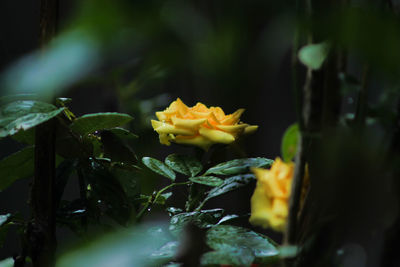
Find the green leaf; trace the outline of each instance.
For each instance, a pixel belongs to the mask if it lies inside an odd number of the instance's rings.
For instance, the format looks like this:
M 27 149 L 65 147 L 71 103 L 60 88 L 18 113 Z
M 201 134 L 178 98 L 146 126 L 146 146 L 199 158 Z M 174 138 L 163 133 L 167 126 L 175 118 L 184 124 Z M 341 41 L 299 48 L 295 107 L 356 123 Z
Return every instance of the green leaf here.
M 12 214 L 7 214 L 3 215 L 0 215 L 0 227 L 7 222 L 11 215 Z
M 109 158 L 114 162 L 117 162 L 134 166 L 138 161 L 136 156 L 134 152 L 130 146 L 123 140 L 119 136 L 108 130 L 104 130 L 100 132 L 101 139 L 101 143 L 103 144 L 104 157 Z
M 87 114 L 80 117 L 75 120 L 71 125 L 71 130 L 80 134 L 85 135 L 100 130 L 113 128 L 121 126 L 126 124 L 133 119 L 130 115 L 119 113 L 112 112 L 108 113 L 101 113 Z
M 125 191 L 117 177 L 104 166 L 97 161 L 91 159 L 87 164 L 80 169 L 81 174 L 90 185 L 91 189 L 89 192 L 88 197 L 92 202 L 104 209 L 106 214 L 121 225 L 126 225 L 134 215 L 134 210 Z
M 185 225 L 190 222 L 201 228 L 209 228 L 216 224 L 223 215 L 224 211 L 223 209 L 213 209 L 209 210 L 206 210 L 190 212 L 186 212 L 177 214 L 171 217 L 169 230 L 176 235 L 180 233 Z
M 211 168 L 206 171 L 205 175 L 213 174 L 220 175 L 233 175 L 246 172 L 249 171 L 250 166 L 251 167 L 270 167 L 274 161 L 269 159 L 257 157 L 258 158 L 249 158 L 237 159 L 219 164 Z
M 110 169 L 111 174 L 116 178 L 121 185 L 125 193 L 129 200 L 133 202 L 140 194 L 140 186 L 138 177 L 137 172 L 134 172 L 134 171 L 121 168 L 119 166 L 115 166 Z
M 295 123 L 288 127 L 285 132 L 283 136 L 281 146 L 281 150 L 282 156 L 284 161 L 288 162 L 293 160 L 297 152 L 297 146 L 299 138 L 299 128 L 297 123 Z
M 176 177 L 176 175 L 172 169 L 162 162 L 156 159 L 149 157 L 143 157 L 142 160 L 143 164 L 150 169 L 155 172 L 161 175 L 174 181 Z
M 330 46 L 327 42 L 322 42 L 324 43 L 306 45 L 300 49 L 298 53 L 298 57 L 300 61 L 301 62 L 309 68 L 313 69 L 314 70 L 318 70 L 322 65 L 327 57 L 329 52 Z
M 106 266 L 161 266 L 154 263 L 154 259 L 150 255 L 164 244 L 172 240 L 164 226 L 160 227 L 153 227 L 150 225 L 144 225 L 127 230 L 122 230 L 116 233 L 106 235 L 90 243 L 80 247 L 61 256 L 57 262 L 56 267 L 71 267 Z
M 201 184 L 214 187 L 219 186 L 223 183 L 223 180 L 217 177 L 211 176 L 199 176 L 197 177 L 190 177 L 189 180 L 195 183 Z
M 206 253 L 202 255 L 201 260 L 201 266 L 207 265 L 205 266 L 212 265 L 219 265 L 242 266 L 249 266 L 254 262 L 255 257 L 251 250 L 247 248 L 233 247 L 228 247 L 223 250 L 211 251 Z
M 0 248 L 4 247 L 4 242 L 6 238 L 10 224 L 7 223 L 0 226 Z
M 208 246 L 218 252 L 215 255 L 216 259 L 224 261 L 230 258 L 237 260 L 238 253 L 245 253 L 247 260 L 245 265 L 249 265 L 255 259 L 257 262 L 264 263 L 270 262 L 277 259 L 279 253 L 278 249 L 274 246 L 268 238 L 251 230 L 236 226 L 226 225 L 218 225 L 208 230 L 206 240 Z M 224 262 L 215 262 L 220 264 L 224 264 Z M 251 258 L 251 254 L 254 258 L 249 262 Z M 214 256 L 205 256 L 208 258 Z M 223 257 L 224 253 L 226 257 Z
M 255 179 L 254 175 L 250 174 L 246 174 L 244 175 L 240 175 L 231 177 L 224 180 L 223 184 L 210 190 L 207 195 L 204 201 L 202 202 L 205 202 L 212 198 L 219 196 L 226 193 L 237 189 L 247 185 L 248 184 L 252 181 L 256 180 Z
M 194 157 L 186 155 L 170 154 L 172 155 L 167 156 L 165 160 L 165 163 L 174 170 L 185 175 L 193 177 L 194 176 L 198 174 L 202 169 L 203 168 L 201 163 Z
M 22 130 L 26 131 L 27 130 L 36 126 L 60 114 L 65 108 L 57 108 L 53 105 L 47 103 L 36 101 L 16 101 L 7 104 L 0 107 L 0 138 L 10 135 L 13 135 Z
M 227 215 L 222 218 L 218 221 L 217 225 L 222 224 L 229 221 L 234 220 L 241 217 L 241 216 L 234 214 L 230 214 L 232 215 Z
M 0 267 L 13 267 L 14 265 L 14 259 L 10 257 L 10 258 L 5 259 L 0 261 Z
M 0 106 L 2 106 L 8 104 L 12 102 L 26 100 L 30 101 L 35 100 L 39 100 L 40 98 L 38 95 L 34 94 L 20 93 L 22 94 L 15 94 L 7 95 L 0 97 Z
M 159 260 L 169 261 L 173 260 L 174 257 L 178 249 L 179 243 L 178 241 L 170 241 L 157 250 L 153 252 L 150 256 L 151 256 L 151 258 Z
M 27 144 L 30 145 L 34 145 L 35 141 L 35 128 L 31 128 L 27 130 L 26 131 L 22 130 L 13 135 L 12 138 L 13 139 L 21 143 Z
M 5 158 L 0 161 L 0 192 L 5 189 L 18 179 L 26 178 L 32 176 L 33 176 L 34 164 L 34 147 L 30 146 L 32 147 L 27 147 Z
M 133 140 L 138 138 L 138 136 L 129 131 L 125 129 L 120 127 L 115 127 L 117 128 L 112 128 L 107 130 L 112 133 L 118 137 L 119 138 L 125 140 Z

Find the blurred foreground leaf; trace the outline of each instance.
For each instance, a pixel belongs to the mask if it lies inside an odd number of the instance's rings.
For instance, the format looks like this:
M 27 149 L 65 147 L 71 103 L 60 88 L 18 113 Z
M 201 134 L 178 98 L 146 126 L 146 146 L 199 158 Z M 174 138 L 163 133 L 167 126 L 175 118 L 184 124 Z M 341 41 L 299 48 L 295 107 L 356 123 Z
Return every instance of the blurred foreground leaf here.
M 31 146 L 23 149 L 5 158 L 0 161 L 0 192 L 5 189 L 15 181 L 19 179 L 25 178 L 29 177 L 33 175 L 34 163 L 34 147 Z
M 143 157 L 142 160 L 143 164 L 150 169 L 155 172 L 161 175 L 174 181 L 176 177 L 176 175 L 172 169 L 162 162 L 156 159 L 149 157 Z
M 13 267 L 14 265 L 14 259 L 12 258 L 6 258 L 8 259 L 1 260 L 0 263 L 0 267 Z
M 112 112 L 108 113 L 97 113 L 84 115 L 76 119 L 70 126 L 73 131 L 83 135 L 89 134 L 99 130 L 108 129 L 124 125 L 133 119 L 130 115 L 119 113 Z
M 167 156 L 165 160 L 165 163 L 174 170 L 185 175 L 193 177 L 194 176 L 198 174 L 202 169 L 203 168 L 201 163 L 194 157 L 186 155 L 170 154 L 172 155 Z
M 314 70 L 318 70 L 322 65 L 328 55 L 330 46 L 328 43 L 324 42 L 323 43 L 306 45 L 300 49 L 298 53 L 298 57 L 300 61 L 301 62 L 309 68 L 313 69 Z
M 107 235 L 86 245 L 65 254 L 57 261 L 56 267 L 85 267 L 89 266 L 104 267 L 121 267 L 144 266 L 158 266 L 150 255 L 168 241 L 172 240 L 164 226 L 160 227 L 145 225 L 147 226 L 140 226 L 127 230 L 123 230 L 117 233 Z
M 22 130 L 27 130 L 36 126 L 56 116 L 62 112 L 65 108 L 57 108 L 53 105 L 47 103 L 36 101 L 31 101 L 26 100 L 24 101 L 17 101 L 9 103 L 0 107 L 0 138 L 10 135 L 16 134 L 18 132 Z
M 205 175 L 213 174 L 220 175 L 233 175 L 241 173 L 248 171 L 250 167 L 270 167 L 274 161 L 266 158 L 256 157 L 258 158 L 249 158 L 237 159 L 219 164 L 209 169 L 205 172 Z
M 288 127 L 284 134 L 282 139 L 281 150 L 282 156 L 284 161 L 288 162 L 293 160 L 295 156 L 297 151 L 297 147 L 299 136 L 299 128 L 297 123 L 295 123 Z
M 81 30 L 73 30 L 75 31 L 65 32 L 51 42 L 45 51 L 37 51 L 23 58 L 14 64 L 7 70 L 2 78 L 2 86 L 8 94 L 23 93 L 34 93 L 49 100 L 63 90 L 94 70 L 99 62 L 99 56 L 100 50 L 99 45 L 89 32 Z

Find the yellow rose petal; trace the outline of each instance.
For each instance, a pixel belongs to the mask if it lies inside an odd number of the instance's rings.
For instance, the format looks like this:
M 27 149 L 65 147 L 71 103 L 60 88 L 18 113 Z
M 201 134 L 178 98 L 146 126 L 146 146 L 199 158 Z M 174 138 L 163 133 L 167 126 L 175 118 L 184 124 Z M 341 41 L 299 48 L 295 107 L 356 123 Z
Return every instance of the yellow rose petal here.
M 219 143 L 229 144 L 236 140 L 235 139 L 231 134 L 219 130 L 215 130 L 202 127 L 199 130 L 200 135 L 204 136 L 205 137 L 214 142 Z
M 264 187 L 266 191 L 269 196 L 274 197 L 284 198 L 288 196 L 287 195 L 285 191 L 281 186 L 277 180 L 278 179 L 274 179 L 274 176 L 269 173 L 267 178 L 263 180 Z
M 206 118 L 200 119 L 181 119 L 176 117 L 172 117 L 171 119 L 174 125 L 178 127 L 190 128 L 189 129 L 200 127 L 199 126 L 207 121 L 207 119 Z
M 235 124 L 240 120 L 240 116 L 242 115 L 245 110 L 246 109 L 238 109 L 238 110 L 231 114 L 227 116 L 226 117 L 225 119 L 221 121 L 221 123 L 227 125 L 231 124 Z
M 239 132 L 242 132 L 242 130 L 249 126 L 246 124 L 239 124 L 235 125 L 217 125 L 217 129 L 218 128 L 226 132 L 235 134 Z
M 179 128 L 167 123 L 151 120 L 152 125 L 154 130 L 158 133 L 161 134 L 161 133 L 166 134 L 186 135 L 191 135 L 195 134 L 195 132 L 191 130 L 182 128 Z
M 173 135 L 171 134 L 165 134 L 161 133 L 163 134 L 159 134 L 159 137 L 160 143 L 168 146 L 171 144 L 170 141 L 175 139 Z
M 251 134 L 255 132 L 258 128 L 260 126 L 254 125 L 251 125 L 247 126 L 244 130 L 244 134 Z
M 188 112 L 189 108 L 184 104 L 180 98 L 177 98 L 176 102 L 177 104 L 177 110 L 181 116 L 183 116 Z
M 276 216 L 281 217 L 287 217 L 288 215 L 288 203 L 287 199 L 274 198 L 272 206 L 272 211 Z
M 208 118 L 210 116 L 211 112 L 205 112 L 193 111 L 194 110 L 188 112 L 193 115 L 196 118 Z
M 269 223 L 269 221 L 272 215 L 271 210 L 271 202 L 269 198 L 267 196 L 261 184 L 257 183 L 256 189 L 255 190 L 251 198 L 251 216 L 249 220 L 251 224 L 260 226 L 265 227 L 263 228 L 268 227 Z
M 209 148 L 213 143 L 208 139 L 202 136 L 189 137 L 185 136 L 181 136 L 177 135 L 174 141 L 174 142 L 179 144 L 192 145 L 200 147 L 205 150 L 208 150 Z
M 219 107 L 211 107 L 210 109 L 216 117 L 219 120 L 223 120 L 225 118 L 225 114 L 223 110 Z
M 209 112 L 209 109 L 203 104 L 199 102 L 193 107 L 192 106 L 192 111 L 199 112 Z
M 168 119 L 168 116 L 164 113 L 166 112 L 156 112 L 156 117 L 157 117 L 159 121 L 164 121 Z
M 285 229 L 286 222 L 286 218 L 284 218 L 276 216 L 272 216 L 269 221 L 270 227 L 273 229 L 277 231 L 283 232 Z

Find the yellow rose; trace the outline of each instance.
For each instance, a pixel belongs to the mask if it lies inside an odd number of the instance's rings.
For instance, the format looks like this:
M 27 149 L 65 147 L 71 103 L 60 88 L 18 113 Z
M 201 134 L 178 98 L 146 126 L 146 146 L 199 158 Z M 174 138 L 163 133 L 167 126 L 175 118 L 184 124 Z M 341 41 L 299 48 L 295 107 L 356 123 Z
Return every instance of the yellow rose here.
M 224 111 L 219 107 L 208 107 L 201 103 L 197 103 L 194 107 L 187 107 L 179 98 L 172 102 L 169 107 L 162 111 L 156 113 L 158 120 L 151 120 L 153 129 L 159 134 L 160 143 L 168 146 L 172 142 L 182 144 L 194 145 L 206 150 L 212 145 L 216 143 L 230 144 L 236 140 L 240 135 L 254 132 L 259 127 L 254 125 L 250 125 L 240 122 L 240 117 L 245 109 L 240 109 L 230 115 L 225 115 Z
M 253 168 L 252 170 L 257 178 L 257 183 L 256 188 L 251 199 L 251 216 L 249 220 L 251 224 L 262 226 L 264 228 L 269 227 L 277 231 L 283 231 L 286 224 L 288 213 L 288 205 L 294 171 L 294 163 L 286 163 L 277 157 L 270 169 Z

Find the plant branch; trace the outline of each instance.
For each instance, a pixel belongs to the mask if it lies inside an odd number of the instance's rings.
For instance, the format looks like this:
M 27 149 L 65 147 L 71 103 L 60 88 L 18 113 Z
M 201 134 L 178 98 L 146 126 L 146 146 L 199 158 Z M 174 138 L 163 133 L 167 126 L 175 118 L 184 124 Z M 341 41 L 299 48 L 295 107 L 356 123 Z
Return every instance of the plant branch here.
M 167 190 L 175 186 L 186 185 L 193 183 L 191 182 L 182 182 L 180 183 L 173 183 L 159 190 L 155 195 L 155 196 L 150 198 L 149 200 L 141 210 L 137 216 L 136 215 L 136 220 L 139 221 L 142 219 L 146 211 L 152 207 L 157 200 L 161 195 L 163 193 Z
M 358 93 L 356 109 L 355 118 L 356 126 L 361 127 L 365 122 L 367 111 L 367 89 L 368 79 L 370 71 L 369 65 L 365 64 L 363 67 L 361 80 L 361 84 L 360 89 Z

